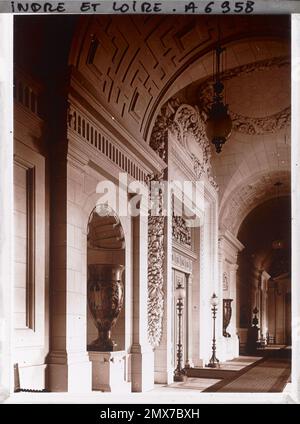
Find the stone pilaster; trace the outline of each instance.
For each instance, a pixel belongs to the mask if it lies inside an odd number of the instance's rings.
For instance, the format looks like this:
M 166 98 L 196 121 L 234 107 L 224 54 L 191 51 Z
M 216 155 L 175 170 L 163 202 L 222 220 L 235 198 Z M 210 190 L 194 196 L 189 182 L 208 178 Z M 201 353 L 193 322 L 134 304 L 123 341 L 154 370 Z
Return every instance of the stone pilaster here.
M 148 251 L 147 247 L 148 237 L 148 210 L 142 212 L 137 216 L 132 218 L 133 242 L 133 341 L 131 351 L 132 392 L 140 392 L 151 390 L 154 386 L 154 355 L 153 350 L 148 341 L 148 281 L 147 275 L 148 263 Z
M 52 205 L 51 246 L 51 283 L 50 287 L 51 295 L 51 349 L 48 359 L 47 387 L 52 391 L 87 392 L 92 390 L 91 367 L 86 349 L 87 339 L 86 311 L 87 299 L 86 289 L 87 285 L 86 278 L 86 237 L 83 237 L 87 223 L 87 217 L 83 212 L 81 203 L 84 192 L 84 164 L 76 162 L 70 154 L 66 160 L 57 161 L 53 184 L 56 188 L 53 192 Z

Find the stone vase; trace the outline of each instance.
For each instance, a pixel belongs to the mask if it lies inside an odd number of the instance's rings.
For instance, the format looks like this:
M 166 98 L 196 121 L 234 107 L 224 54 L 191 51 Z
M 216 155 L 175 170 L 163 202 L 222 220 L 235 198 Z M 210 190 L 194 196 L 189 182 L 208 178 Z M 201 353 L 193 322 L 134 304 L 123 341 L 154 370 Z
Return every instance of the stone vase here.
M 111 338 L 111 333 L 112 329 L 116 323 L 123 306 L 124 296 L 124 288 L 122 280 L 122 274 L 124 270 L 124 265 L 100 264 L 91 264 L 88 266 L 89 274 L 87 295 L 89 308 L 98 331 L 98 338 L 91 343 L 88 347 L 88 351 L 96 351 L 107 352 L 115 350 L 116 345 Z

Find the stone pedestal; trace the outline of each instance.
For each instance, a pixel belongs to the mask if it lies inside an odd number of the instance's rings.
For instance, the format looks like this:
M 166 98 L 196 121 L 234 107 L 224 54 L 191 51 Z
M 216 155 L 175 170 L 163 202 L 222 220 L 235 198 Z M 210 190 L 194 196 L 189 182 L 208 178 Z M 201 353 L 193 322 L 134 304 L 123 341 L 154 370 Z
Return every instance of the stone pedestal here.
M 116 392 L 129 393 L 131 390 L 131 383 L 126 382 L 126 351 L 104 352 L 91 352 L 89 354 L 89 358 L 92 363 L 92 390 L 111 392 Z

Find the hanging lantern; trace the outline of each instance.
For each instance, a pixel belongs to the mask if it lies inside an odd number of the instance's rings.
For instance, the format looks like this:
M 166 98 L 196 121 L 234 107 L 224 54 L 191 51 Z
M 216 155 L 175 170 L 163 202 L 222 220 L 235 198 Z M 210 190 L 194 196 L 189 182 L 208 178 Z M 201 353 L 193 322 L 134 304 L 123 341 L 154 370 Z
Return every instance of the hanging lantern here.
M 206 133 L 208 138 L 215 147 L 217 153 L 220 153 L 225 142 L 230 136 L 232 128 L 232 121 L 230 116 L 228 112 L 228 105 L 223 103 L 223 94 L 224 86 L 220 79 L 220 58 L 222 53 L 225 49 L 218 45 L 216 49 L 216 64 L 215 83 L 213 87 L 214 91 L 213 101 L 210 109 L 208 113 L 208 117 L 206 123 Z

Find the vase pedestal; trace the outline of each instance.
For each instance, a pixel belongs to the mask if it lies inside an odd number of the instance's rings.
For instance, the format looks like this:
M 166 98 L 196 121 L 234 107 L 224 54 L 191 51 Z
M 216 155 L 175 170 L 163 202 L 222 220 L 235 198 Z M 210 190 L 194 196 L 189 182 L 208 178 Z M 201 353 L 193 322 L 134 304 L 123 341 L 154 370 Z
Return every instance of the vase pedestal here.
M 103 352 L 89 351 L 89 358 L 92 364 L 92 390 L 99 391 L 129 393 L 131 392 L 131 383 L 125 381 L 126 369 L 126 351 Z

